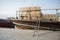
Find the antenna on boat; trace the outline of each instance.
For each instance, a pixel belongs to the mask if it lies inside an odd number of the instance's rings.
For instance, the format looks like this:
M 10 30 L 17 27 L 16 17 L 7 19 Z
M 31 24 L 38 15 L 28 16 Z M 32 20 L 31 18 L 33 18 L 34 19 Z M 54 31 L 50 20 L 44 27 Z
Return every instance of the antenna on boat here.
M 16 19 L 18 19 L 18 11 L 16 11 Z

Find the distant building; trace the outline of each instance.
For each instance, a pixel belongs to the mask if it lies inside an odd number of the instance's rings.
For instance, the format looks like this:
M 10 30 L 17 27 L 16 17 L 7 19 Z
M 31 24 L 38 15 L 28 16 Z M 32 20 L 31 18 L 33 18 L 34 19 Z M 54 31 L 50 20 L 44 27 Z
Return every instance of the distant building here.
M 53 14 L 42 14 L 41 9 L 41 7 L 37 6 L 38 7 L 34 6 L 36 7 L 28 7 L 20 8 L 18 12 L 19 12 L 19 18 L 17 19 L 24 20 L 36 20 L 49 21 L 56 21 L 57 19 L 56 14 L 51 13 Z
M 16 19 L 14 17 L 7 17 L 8 20 Z
M 43 14 L 43 18 L 50 21 L 56 21 L 56 14 Z
M 26 20 L 38 20 L 36 19 L 40 20 L 41 16 L 40 18 L 41 14 L 42 16 L 41 9 L 40 7 L 27 7 L 23 8 L 20 8 L 19 11 L 19 19 Z

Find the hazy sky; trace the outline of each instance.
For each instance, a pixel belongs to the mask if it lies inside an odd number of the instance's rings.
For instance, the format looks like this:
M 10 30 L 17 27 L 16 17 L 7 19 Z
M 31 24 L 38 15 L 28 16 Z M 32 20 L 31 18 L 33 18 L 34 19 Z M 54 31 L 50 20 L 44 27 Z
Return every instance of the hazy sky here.
M 16 17 L 16 12 L 19 8 L 24 7 L 35 6 L 39 6 L 44 9 L 49 8 L 60 8 L 60 0 L 0 0 L 0 18 L 12 17 Z

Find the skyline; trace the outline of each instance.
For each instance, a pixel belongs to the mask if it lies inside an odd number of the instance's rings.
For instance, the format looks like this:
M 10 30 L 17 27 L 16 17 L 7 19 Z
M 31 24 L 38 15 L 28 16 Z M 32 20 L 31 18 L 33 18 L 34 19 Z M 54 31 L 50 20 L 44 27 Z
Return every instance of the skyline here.
M 60 4 L 59 6 L 60 2 L 60 0 L 37 0 L 39 1 L 35 0 L 0 0 L 0 18 L 12 17 L 16 17 L 16 11 L 20 9 L 18 8 L 25 7 L 38 6 L 39 6 L 43 9 L 51 9 L 60 8 Z

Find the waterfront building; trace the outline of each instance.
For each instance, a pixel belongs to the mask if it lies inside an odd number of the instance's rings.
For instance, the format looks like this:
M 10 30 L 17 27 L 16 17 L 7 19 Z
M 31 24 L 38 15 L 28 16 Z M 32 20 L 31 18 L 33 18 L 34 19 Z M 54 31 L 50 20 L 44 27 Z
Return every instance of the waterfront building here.
M 17 19 L 24 20 L 37 20 L 50 21 L 56 21 L 57 17 L 56 18 L 56 14 L 53 13 L 49 14 L 42 14 L 41 9 L 41 7 L 37 6 L 33 7 L 26 7 L 20 8 L 18 12 L 19 12 L 19 18 Z
M 20 8 L 19 11 L 19 19 L 24 20 L 38 20 L 36 19 L 40 20 L 42 13 L 41 14 L 41 9 L 42 8 L 38 7 L 34 6 L 36 7 L 30 7 Z
M 43 18 L 47 21 L 47 20 L 52 21 L 56 21 L 56 14 L 52 14 L 54 13 L 50 14 L 43 14 Z

